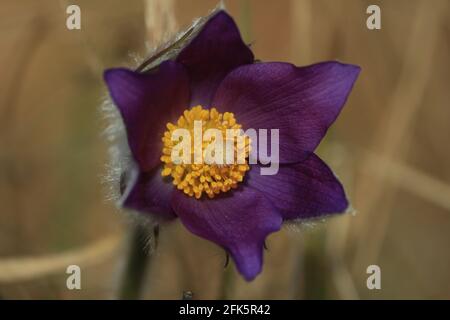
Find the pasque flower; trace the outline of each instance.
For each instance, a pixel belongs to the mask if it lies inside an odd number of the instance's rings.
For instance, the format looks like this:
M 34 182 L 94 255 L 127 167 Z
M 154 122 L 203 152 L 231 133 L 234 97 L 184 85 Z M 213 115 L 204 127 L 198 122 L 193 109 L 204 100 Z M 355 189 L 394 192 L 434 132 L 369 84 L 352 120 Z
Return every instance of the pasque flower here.
M 139 72 L 121 68 L 107 70 L 104 75 L 112 100 L 119 110 L 126 130 L 128 145 L 135 163 L 134 178 L 128 182 L 122 201 L 124 207 L 159 217 L 163 220 L 179 219 L 192 233 L 214 242 L 222 247 L 232 256 L 239 271 L 247 280 L 252 280 L 261 272 L 264 241 L 269 234 L 279 230 L 284 221 L 312 219 L 346 211 L 348 203 L 342 186 L 330 169 L 314 152 L 327 130 L 337 117 L 346 101 L 360 70 L 357 66 L 335 62 L 324 62 L 305 67 L 297 67 L 288 63 L 277 62 L 263 63 L 255 61 L 252 51 L 242 40 L 233 19 L 223 10 L 212 15 L 186 45 L 173 57 L 144 72 Z M 247 163 L 238 165 L 174 164 L 169 156 L 173 144 L 169 135 L 177 128 L 192 129 L 192 122 L 198 119 L 210 127 L 229 128 L 279 129 L 279 172 L 274 175 L 260 175 L 259 164 Z

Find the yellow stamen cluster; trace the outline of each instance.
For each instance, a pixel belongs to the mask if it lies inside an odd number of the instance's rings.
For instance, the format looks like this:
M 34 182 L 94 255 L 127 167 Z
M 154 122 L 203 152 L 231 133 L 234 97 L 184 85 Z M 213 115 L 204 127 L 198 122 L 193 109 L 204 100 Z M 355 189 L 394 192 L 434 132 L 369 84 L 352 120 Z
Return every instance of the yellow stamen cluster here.
M 238 183 L 243 181 L 245 174 L 249 169 L 248 161 L 247 161 L 250 150 L 250 138 L 240 131 L 235 136 L 231 138 L 227 136 L 227 129 L 241 129 L 241 125 L 237 123 L 233 113 L 228 112 L 220 113 L 214 108 L 208 109 L 203 109 L 202 106 L 197 106 L 183 112 L 176 124 L 167 123 L 167 129 L 162 139 L 164 145 L 163 147 L 161 161 L 165 164 L 162 173 L 163 177 L 171 176 L 173 179 L 173 184 L 187 195 L 199 199 L 204 192 L 209 198 L 213 198 L 218 194 L 222 192 L 226 192 L 237 187 Z M 209 129 L 218 129 L 222 134 L 224 143 L 233 139 L 232 145 L 234 149 L 233 162 L 230 164 L 222 160 L 220 164 L 212 163 L 207 164 L 204 160 L 205 152 L 209 145 L 215 143 L 214 137 L 208 141 L 204 141 L 203 137 L 195 137 L 200 139 L 203 159 L 194 161 L 194 143 L 192 143 L 191 148 L 190 160 L 189 164 L 183 163 L 175 163 L 172 159 L 172 150 L 180 141 L 172 141 L 173 134 L 176 129 L 187 129 L 194 141 L 194 122 L 200 123 L 201 120 L 202 128 L 202 135 Z M 239 152 L 243 152 L 244 157 L 244 162 L 237 160 Z

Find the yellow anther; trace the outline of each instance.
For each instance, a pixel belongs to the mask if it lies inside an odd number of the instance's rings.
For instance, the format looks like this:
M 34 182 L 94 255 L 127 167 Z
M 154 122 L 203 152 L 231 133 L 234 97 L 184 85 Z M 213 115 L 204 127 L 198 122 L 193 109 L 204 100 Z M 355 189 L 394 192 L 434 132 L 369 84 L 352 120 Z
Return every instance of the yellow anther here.
M 167 167 L 165 167 L 162 172 L 162 174 L 161 172 L 162 176 L 169 176 L 171 174 L 172 170 L 171 168 Z
M 250 138 L 241 131 L 231 139 L 227 136 L 227 129 L 241 129 L 241 125 L 237 123 L 233 113 L 230 112 L 220 113 L 215 108 L 205 109 L 200 105 L 184 111 L 175 123 L 166 123 L 167 130 L 164 134 L 162 139 L 163 145 L 161 160 L 164 165 L 161 175 L 165 177 L 170 176 L 173 178 L 173 183 L 176 188 L 183 191 L 186 195 L 200 199 L 204 193 L 210 198 L 214 198 L 218 194 L 222 192 L 227 192 L 232 189 L 237 188 L 238 183 L 242 182 L 246 173 L 250 168 L 247 162 L 250 149 Z M 190 132 L 192 143 L 194 140 L 194 125 L 195 121 L 201 121 L 202 127 L 202 133 L 204 136 L 206 130 L 211 129 L 218 129 L 222 134 L 224 146 L 227 140 L 233 140 L 232 145 L 234 148 L 234 162 L 230 164 L 224 160 L 220 163 L 206 163 L 205 159 L 201 159 L 200 163 L 194 163 L 198 158 L 194 159 L 194 144 L 189 148 L 191 163 L 174 163 L 171 158 L 172 150 L 180 142 L 172 141 L 172 134 L 177 129 L 186 129 Z M 202 148 L 201 157 L 205 157 L 205 152 L 209 145 L 216 143 L 216 136 L 209 139 L 202 140 L 201 147 Z M 244 152 L 245 163 L 238 163 L 239 158 L 236 154 L 240 152 Z M 225 151 L 223 155 L 225 158 Z

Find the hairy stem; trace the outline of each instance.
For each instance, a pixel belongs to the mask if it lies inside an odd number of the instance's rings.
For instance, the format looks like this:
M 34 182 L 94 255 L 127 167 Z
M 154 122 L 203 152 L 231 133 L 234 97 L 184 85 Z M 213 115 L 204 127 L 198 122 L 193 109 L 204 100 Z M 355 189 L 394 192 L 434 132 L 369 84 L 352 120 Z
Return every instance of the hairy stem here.
M 146 272 L 151 261 L 151 247 L 156 246 L 159 232 L 159 227 L 157 226 L 150 228 L 144 225 L 138 223 L 130 228 L 128 239 L 128 250 L 122 275 L 118 295 L 119 299 L 130 300 L 139 299 L 141 295 L 143 286 L 145 281 Z M 152 241 L 154 243 L 147 245 L 148 241 Z

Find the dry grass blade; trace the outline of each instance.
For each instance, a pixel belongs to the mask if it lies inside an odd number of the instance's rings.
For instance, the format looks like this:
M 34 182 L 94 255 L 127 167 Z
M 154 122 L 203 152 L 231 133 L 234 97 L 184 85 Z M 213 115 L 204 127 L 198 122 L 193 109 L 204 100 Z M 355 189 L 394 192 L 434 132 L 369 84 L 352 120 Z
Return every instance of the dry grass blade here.
M 450 211 L 450 187 L 449 185 L 414 168 L 403 163 L 381 156 L 371 153 L 369 156 L 368 167 L 370 167 L 370 171 L 380 176 L 380 178 L 388 180 L 400 187 L 432 203 Z M 387 170 L 380 170 L 381 167 Z
M 0 283 L 11 283 L 34 279 L 58 272 L 63 272 L 70 264 L 83 265 L 92 265 L 100 262 L 110 257 L 118 247 L 120 239 L 118 236 L 110 236 L 106 238 L 89 245 L 85 248 L 77 249 L 58 254 L 42 256 L 32 257 L 8 258 L 0 260 Z

